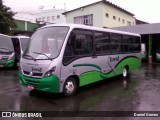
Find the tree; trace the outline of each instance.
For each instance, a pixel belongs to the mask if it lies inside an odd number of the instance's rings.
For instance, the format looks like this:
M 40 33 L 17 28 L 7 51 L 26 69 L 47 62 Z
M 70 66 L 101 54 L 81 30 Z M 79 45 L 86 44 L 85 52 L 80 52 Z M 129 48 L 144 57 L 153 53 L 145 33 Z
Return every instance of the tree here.
M 14 21 L 13 16 L 16 14 L 10 10 L 12 9 L 4 5 L 3 4 L 3 0 L 0 0 L 0 33 L 5 34 L 11 34 L 11 29 L 15 28 L 16 27 L 16 23 Z

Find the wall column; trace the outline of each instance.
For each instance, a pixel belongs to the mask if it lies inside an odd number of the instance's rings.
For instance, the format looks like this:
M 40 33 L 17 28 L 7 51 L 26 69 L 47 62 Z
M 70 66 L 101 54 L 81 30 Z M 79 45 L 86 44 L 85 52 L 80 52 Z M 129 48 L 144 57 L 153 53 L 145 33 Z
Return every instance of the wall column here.
M 149 48 L 148 59 L 148 63 L 151 64 L 152 64 L 152 37 L 149 33 Z
M 25 21 L 25 31 L 27 31 L 27 21 Z

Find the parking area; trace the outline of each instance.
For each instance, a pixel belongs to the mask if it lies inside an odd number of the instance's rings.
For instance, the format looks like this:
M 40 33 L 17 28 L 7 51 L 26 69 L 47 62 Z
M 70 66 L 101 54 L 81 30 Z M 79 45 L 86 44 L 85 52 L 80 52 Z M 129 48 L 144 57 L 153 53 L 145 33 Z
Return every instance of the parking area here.
M 26 88 L 22 87 L 19 83 L 18 76 L 17 77 L 18 70 L 0 69 L 0 111 L 160 111 L 160 106 L 159 102 L 160 96 L 160 65 L 158 64 L 151 65 L 143 64 L 141 69 L 137 71 L 132 72 L 130 76 L 127 80 L 124 80 L 120 77 L 116 77 L 101 82 L 95 83 L 91 85 L 88 85 L 79 89 L 76 95 L 67 98 L 62 96 L 61 94 L 53 94 L 37 91 L 31 91 Z M 137 120 L 139 118 L 132 118 L 133 120 Z M 127 82 L 127 87 L 123 84 Z M 80 119 L 79 117 L 75 119 Z M 103 119 L 102 117 L 98 119 Z M 122 119 L 127 119 L 126 117 Z M 95 118 L 91 118 L 92 120 Z

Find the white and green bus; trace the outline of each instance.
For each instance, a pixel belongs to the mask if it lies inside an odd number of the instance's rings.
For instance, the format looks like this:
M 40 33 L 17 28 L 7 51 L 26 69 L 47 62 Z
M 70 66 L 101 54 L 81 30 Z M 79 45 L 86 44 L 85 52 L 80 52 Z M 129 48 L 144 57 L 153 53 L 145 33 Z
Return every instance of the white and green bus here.
M 88 26 L 83 25 L 71 24 L 55 24 L 42 27 L 35 31 L 35 33 L 31 37 L 28 45 L 26 50 L 23 55 L 20 62 L 20 67 L 19 78 L 22 85 L 32 89 L 56 93 L 62 93 L 66 96 L 70 96 L 74 94 L 79 87 L 92 83 L 106 79 L 114 76 L 121 75 L 125 78 L 128 76 L 128 72 L 140 68 L 141 64 L 141 46 L 140 35 L 136 34 L 106 29 Z
M 0 67 L 13 67 L 14 66 L 15 58 L 15 54 L 13 44 L 10 36 L 4 35 L 5 34 L 0 34 Z

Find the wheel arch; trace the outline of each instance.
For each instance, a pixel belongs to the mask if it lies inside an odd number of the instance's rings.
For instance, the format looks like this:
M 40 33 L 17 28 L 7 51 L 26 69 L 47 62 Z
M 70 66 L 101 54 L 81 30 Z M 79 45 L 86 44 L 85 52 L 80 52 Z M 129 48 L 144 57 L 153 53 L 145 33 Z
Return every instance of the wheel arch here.
M 71 75 L 67 77 L 66 80 L 69 78 L 74 78 L 75 79 L 77 83 L 77 87 L 79 87 L 80 81 L 79 76 L 77 75 Z

